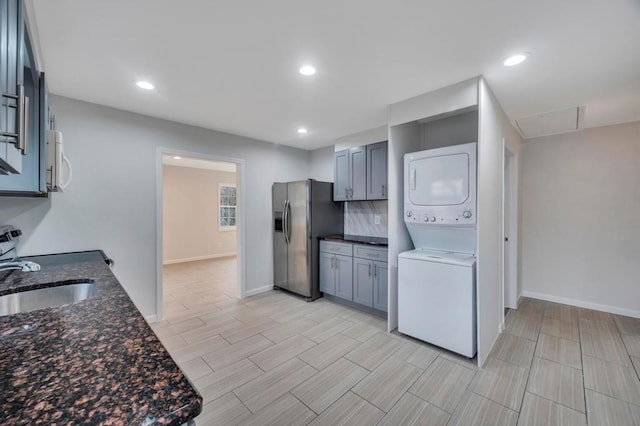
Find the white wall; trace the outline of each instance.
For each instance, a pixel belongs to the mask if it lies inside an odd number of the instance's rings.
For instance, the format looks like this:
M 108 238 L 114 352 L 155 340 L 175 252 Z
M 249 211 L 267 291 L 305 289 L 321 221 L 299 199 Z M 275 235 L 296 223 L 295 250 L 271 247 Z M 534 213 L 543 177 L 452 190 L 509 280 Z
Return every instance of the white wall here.
M 114 271 L 127 291 L 144 315 L 154 315 L 156 307 L 156 176 L 157 147 L 164 147 L 216 156 L 245 159 L 246 243 L 246 290 L 257 289 L 272 285 L 271 182 L 304 179 L 309 175 L 309 152 L 305 151 L 140 115 L 61 97 L 51 96 L 52 108 L 56 115 L 58 127 L 64 134 L 66 153 L 74 167 L 74 180 L 66 193 L 53 195 L 48 199 L 0 198 L 0 223 L 7 223 L 23 229 L 19 250 L 22 255 L 95 249 L 101 248 L 116 261 Z
M 319 181 L 332 182 L 334 178 L 333 174 L 334 160 L 334 146 L 332 145 L 327 147 L 314 150 L 310 152 L 310 178 L 315 179 Z
M 388 140 L 388 126 L 384 125 L 379 127 L 348 135 L 335 140 L 335 152 L 350 148 L 386 141 Z
M 235 230 L 219 230 L 219 184 L 236 184 L 236 173 L 189 167 L 163 165 L 163 264 L 174 263 L 233 255 L 236 254 L 237 234 Z
M 638 223 L 640 208 L 640 122 L 635 122 L 528 140 L 524 143 L 522 181 L 523 214 L 522 233 L 523 242 L 522 271 L 523 294 L 640 317 L 640 227 Z
M 412 241 L 404 222 L 404 154 L 420 150 L 420 142 L 421 126 L 416 122 L 412 122 L 389 127 L 388 160 L 388 204 L 389 208 L 388 223 L 388 281 L 389 285 L 388 296 L 388 330 L 391 331 L 397 328 L 398 324 L 398 256 L 401 252 L 413 249 Z M 393 118 L 393 105 L 391 110 Z

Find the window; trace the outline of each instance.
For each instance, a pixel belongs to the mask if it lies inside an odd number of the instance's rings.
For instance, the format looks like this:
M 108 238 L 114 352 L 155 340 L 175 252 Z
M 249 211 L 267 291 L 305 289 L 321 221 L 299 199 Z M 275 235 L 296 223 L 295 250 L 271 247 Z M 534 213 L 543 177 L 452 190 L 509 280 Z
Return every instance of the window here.
M 236 231 L 236 226 L 237 190 L 235 184 L 218 184 L 219 192 L 219 228 L 220 231 Z

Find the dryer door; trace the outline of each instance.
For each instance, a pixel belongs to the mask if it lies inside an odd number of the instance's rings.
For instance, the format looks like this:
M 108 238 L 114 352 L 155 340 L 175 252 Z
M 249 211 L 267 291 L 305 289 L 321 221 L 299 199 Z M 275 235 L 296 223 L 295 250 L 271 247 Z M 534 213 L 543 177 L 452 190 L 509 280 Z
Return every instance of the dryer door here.
M 457 153 L 455 154 L 419 158 L 409 161 L 408 173 L 409 187 L 409 199 L 412 204 L 418 206 L 446 206 L 463 204 L 469 197 L 470 157 L 468 153 Z

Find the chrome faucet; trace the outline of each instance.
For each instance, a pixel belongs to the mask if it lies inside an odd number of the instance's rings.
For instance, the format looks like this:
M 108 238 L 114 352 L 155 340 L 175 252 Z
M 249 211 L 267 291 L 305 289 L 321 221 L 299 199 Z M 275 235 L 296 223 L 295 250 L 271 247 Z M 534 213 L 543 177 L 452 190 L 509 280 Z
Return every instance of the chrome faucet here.
M 0 272 L 10 270 L 20 270 L 24 272 L 38 271 L 41 269 L 40 265 L 34 262 L 28 261 L 9 261 L 7 262 L 0 262 Z

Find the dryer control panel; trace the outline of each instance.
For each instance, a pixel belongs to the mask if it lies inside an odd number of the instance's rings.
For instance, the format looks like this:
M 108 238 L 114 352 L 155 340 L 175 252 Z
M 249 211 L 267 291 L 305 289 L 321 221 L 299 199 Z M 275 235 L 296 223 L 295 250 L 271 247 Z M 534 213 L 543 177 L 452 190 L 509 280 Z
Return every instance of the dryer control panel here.
M 411 204 L 405 204 L 405 215 L 404 220 L 406 223 L 410 223 L 430 225 L 475 225 L 476 221 L 475 214 L 475 209 L 471 208 L 464 208 L 457 210 L 449 208 L 445 215 L 435 209 L 416 208 L 416 206 Z

